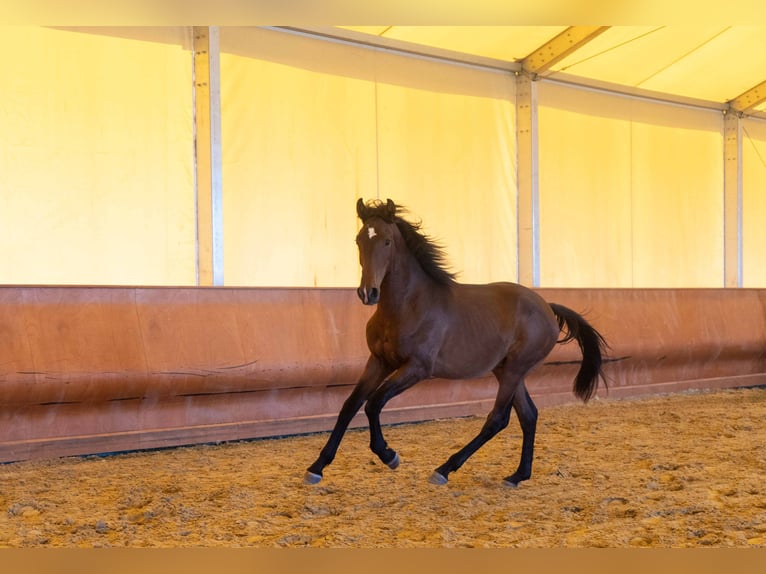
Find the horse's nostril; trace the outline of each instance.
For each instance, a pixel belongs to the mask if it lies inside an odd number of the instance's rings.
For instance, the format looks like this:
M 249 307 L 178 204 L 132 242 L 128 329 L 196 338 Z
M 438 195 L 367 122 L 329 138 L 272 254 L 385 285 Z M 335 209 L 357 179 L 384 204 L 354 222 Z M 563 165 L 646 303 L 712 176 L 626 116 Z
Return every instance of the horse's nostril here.
M 377 301 L 379 297 L 379 292 L 377 288 L 372 288 L 369 294 L 369 298 L 370 302 L 377 302 Z

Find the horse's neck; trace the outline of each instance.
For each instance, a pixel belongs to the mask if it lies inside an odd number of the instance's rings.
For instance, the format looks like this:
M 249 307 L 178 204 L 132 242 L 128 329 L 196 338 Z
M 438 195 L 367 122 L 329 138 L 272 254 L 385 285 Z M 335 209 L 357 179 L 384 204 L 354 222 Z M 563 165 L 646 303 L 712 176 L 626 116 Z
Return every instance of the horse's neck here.
M 388 312 L 398 315 L 409 316 L 418 309 L 416 303 L 429 294 L 434 292 L 433 280 L 425 273 L 413 256 L 409 255 L 397 260 L 387 275 L 381 287 L 381 296 L 379 305 Z

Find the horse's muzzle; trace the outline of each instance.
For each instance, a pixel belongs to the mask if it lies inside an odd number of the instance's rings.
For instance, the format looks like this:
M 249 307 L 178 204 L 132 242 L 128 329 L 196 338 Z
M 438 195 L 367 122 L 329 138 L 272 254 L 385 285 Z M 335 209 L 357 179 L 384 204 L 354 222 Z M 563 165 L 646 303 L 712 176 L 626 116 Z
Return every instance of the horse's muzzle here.
M 357 291 L 358 296 L 362 302 L 366 305 L 374 305 L 378 303 L 380 296 L 379 289 L 374 287 L 370 289 L 359 287 Z

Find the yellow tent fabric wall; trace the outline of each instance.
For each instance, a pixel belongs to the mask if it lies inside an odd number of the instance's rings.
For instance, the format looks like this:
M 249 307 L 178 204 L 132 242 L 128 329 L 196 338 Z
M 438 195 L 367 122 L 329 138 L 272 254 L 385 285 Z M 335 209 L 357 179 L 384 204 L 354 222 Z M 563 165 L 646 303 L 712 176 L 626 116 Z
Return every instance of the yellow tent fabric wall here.
M 539 144 L 540 274 L 542 287 L 723 287 L 723 121 L 719 112 L 651 102 L 541 81 L 539 88 Z
M 224 274 L 226 285 L 299 286 L 354 286 L 359 274 L 353 237 L 358 227 L 354 209 L 356 197 L 391 199 L 406 205 L 445 246 L 452 266 L 467 283 L 518 279 L 515 84 L 511 74 L 265 29 L 221 28 Z M 192 77 L 191 52 L 170 35 L 166 41 L 35 27 L 6 27 L 0 47 L 8 55 L 0 95 L 0 279 L 1 283 L 194 285 L 196 281 Z M 541 287 L 723 287 L 723 121 L 719 112 L 651 102 L 543 81 L 537 83 L 539 102 L 539 242 Z M 743 273 L 745 287 L 766 285 L 759 249 L 763 242 L 764 122 L 743 119 Z
M 6 27 L 0 35 L 0 51 L 4 53 L 0 103 L 0 282 L 8 284 L 128 284 L 191 285 L 195 283 L 194 229 L 193 144 L 190 52 L 177 45 L 35 27 Z
M 745 118 L 743 122 L 743 141 L 742 145 L 743 183 L 742 204 L 743 208 L 742 227 L 743 261 L 743 287 L 766 287 L 766 265 L 764 264 L 766 239 L 766 121 Z
M 354 237 L 358 227 L 354 206 L 357 197 L 391 199 L 406 206 L 425 223 L 425 230 L 442 241 L 454 267 L 465 281 L 513 280 L 517 277 L 514 86 L 512 75 L 408 57 L 262 29 L 228 28 L 221 29 L 221 75 L 225 276 L 228 285 L 356 286 L 359 274 Z

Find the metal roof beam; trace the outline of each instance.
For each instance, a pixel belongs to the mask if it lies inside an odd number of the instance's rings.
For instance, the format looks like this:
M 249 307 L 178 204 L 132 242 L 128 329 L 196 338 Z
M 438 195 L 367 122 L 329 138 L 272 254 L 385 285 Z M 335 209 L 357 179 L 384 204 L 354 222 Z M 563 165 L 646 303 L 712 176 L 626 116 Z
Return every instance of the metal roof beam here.
M 197 206 L 196 212 L 197 284 L 203 286 L 223 285 L 223 206 L 221 173 L 222 169 L 220 87 L 220 31 L 217 26 L 193 26 L 193 45 L 194 51 L 193 66 L 194 82 L 195 178 Z
M 522 69 L 531 74 L 541 74 L 558 62 L 605 31 L 610 26 L 571 26 L 527 56 L 522 62 Z
M 395 54 L 444 62 L 449 63 L 505 72 L 518 72 L 521 68 L 519 63 L 460 52 L 388 38 L 384 36 L 376 36 L 333 26 L 303 26 L 299 27 L 279 26 L 264 26 L 261 28 L 287 33 L 366 48 L 384 50 Z
M 518 187 L 517 206 L 518 259 L 518 282 L 529 287 L 540 287 L 539 226 L 538 130 L 537 101 L 537 82 L 533 81 L 529 74 L 517 74 L 516 104 L 517 116 L 516 128 L 517 142 L 517 164 L 518 168 L 517 183 Z
M 743 201 L 742 121 L 738 113 L 726 113 L 724 117 L 724 248 L 724 287 L 742 287 L 743 267 Z
M 766 101 L 766 80 L 735 98 L 729 101 L 729 108 L 736 112 L 745 112 Z

